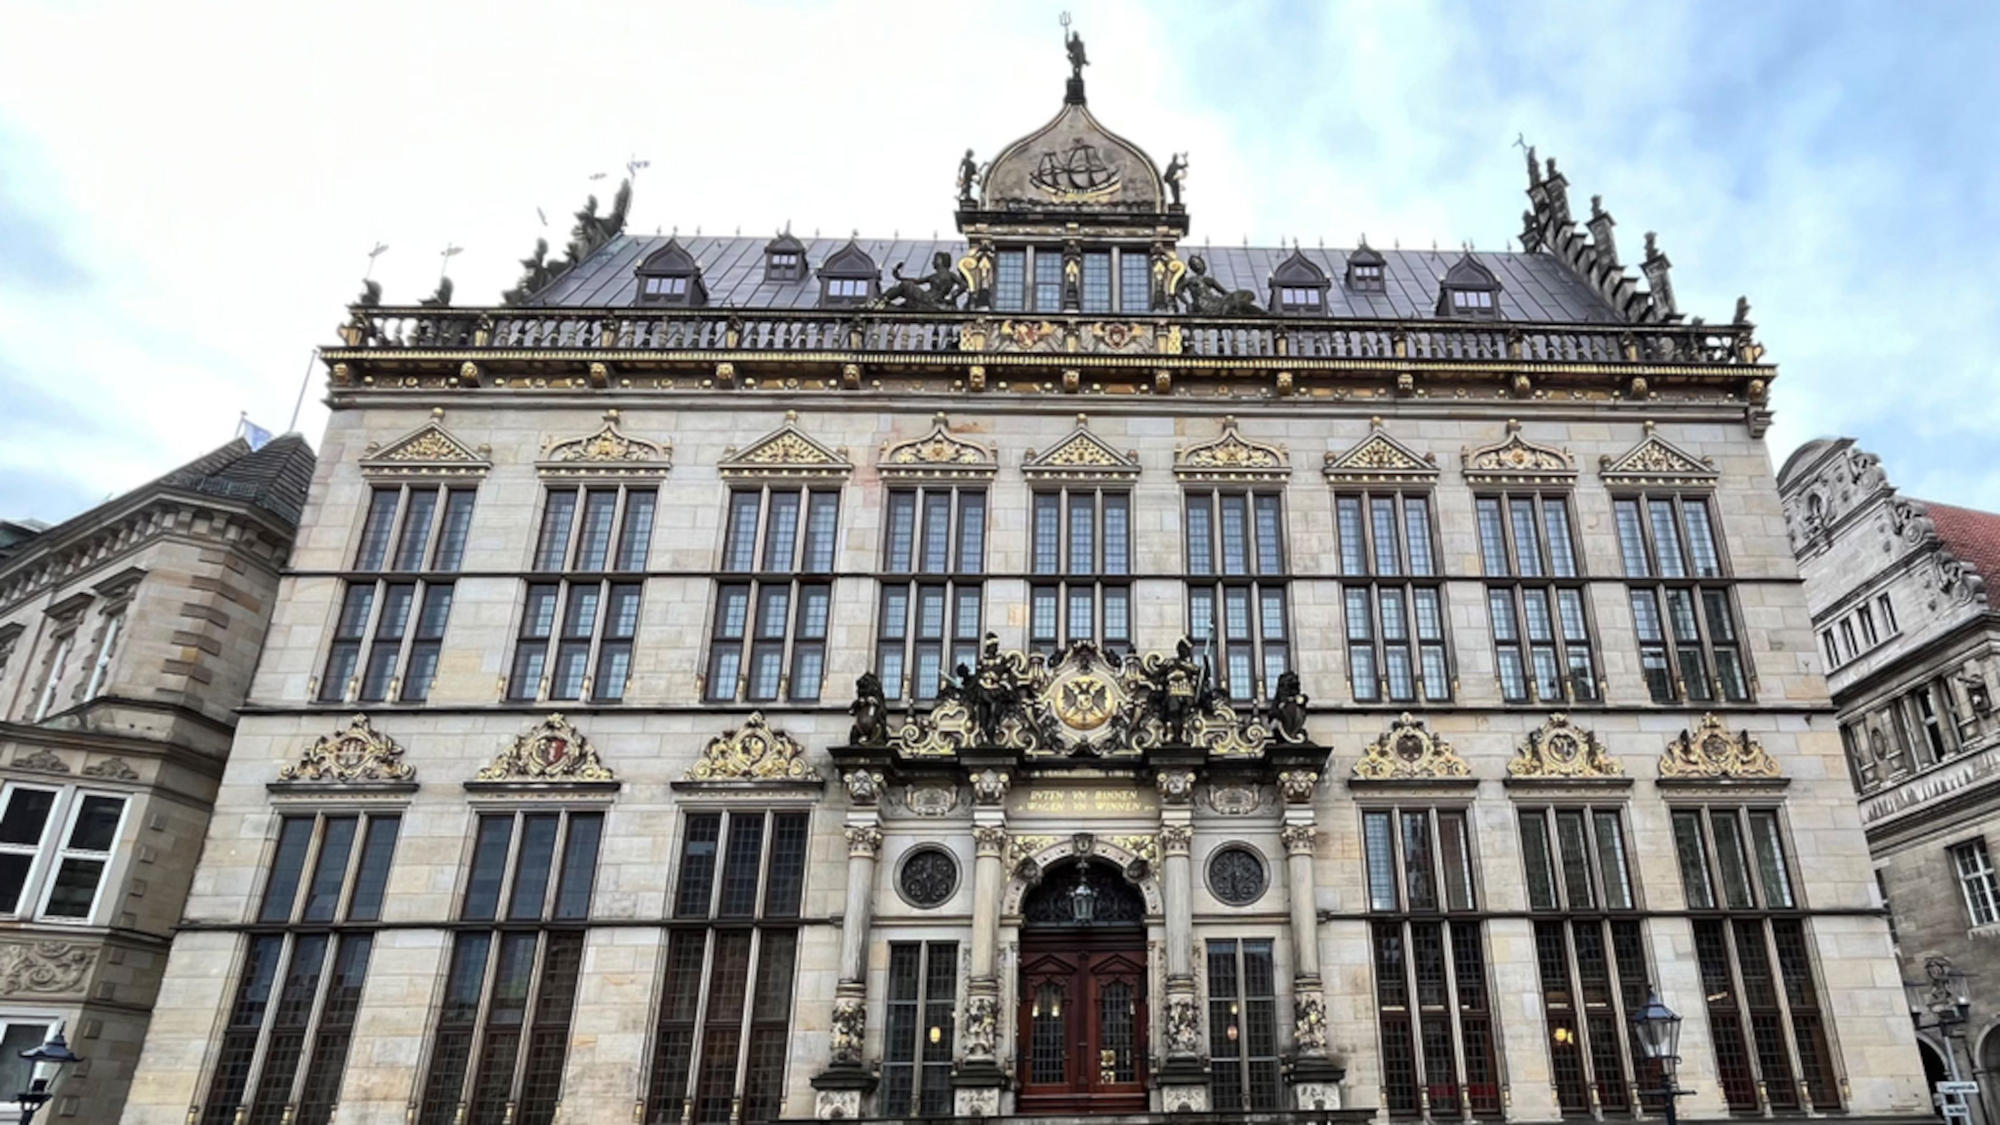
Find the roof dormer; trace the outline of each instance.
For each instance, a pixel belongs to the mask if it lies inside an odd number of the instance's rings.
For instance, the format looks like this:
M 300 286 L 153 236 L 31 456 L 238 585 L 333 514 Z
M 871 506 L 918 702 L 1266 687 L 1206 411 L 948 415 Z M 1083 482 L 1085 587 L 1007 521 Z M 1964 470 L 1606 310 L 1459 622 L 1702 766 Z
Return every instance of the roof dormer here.
M 677 238 L 670 238 L 666 244 L 643 260 L 635 271 L 638 281 L 638 304 L 644 306 L 702 307 L 707 304 L 707 294 L 699 265 L 688 251 L 679 244 Z
M 769 282 L 790 283 L 804 280 L 807 276 L 806 247 L 787 229 L 768 242 L 764 250 L 765 260 L 764 281 Z
M 1436 312 L 1441 317 L 1481 318 L 1493 319 L 1498 317 L 1498 305 L 1501 286 L 1494 274 L 1467 251 L 1447 272 L 1441 281 Z
M 1330 279 L 1322 269 L 1295 248 L 1293 253 L 1272 272 L 1269 282 L 1270 292 L 1268 306 L 1271 312 L 1289 315 L 1316 316 L 1326 315 L 1327 295 L 1331 286 Z
M 1358 248 L 1347 256 L 1345 282 L 1349 291 L 1381 293 L 1386 291 L 1385 267 L 1387 262 L 1380 253 L 1367 245 L 1364 237 Z
M 820 304 L 824 307 L 855 306 L 861 305 L 879 296 L 880 270 L 872 257 L 851 238 L 849 242 L 837 250 L 824 261 L 819 270 L 822 287 Z

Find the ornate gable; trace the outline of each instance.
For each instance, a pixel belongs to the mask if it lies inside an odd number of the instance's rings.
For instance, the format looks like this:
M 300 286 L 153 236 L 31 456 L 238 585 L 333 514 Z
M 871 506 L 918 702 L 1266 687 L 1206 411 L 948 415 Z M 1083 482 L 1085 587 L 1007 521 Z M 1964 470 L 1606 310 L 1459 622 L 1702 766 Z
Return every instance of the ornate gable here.
M 997 460 L 990 448 L 958 438 L 950 432 L 947 416 L 941 411 L 934 416 L 932 430 L 925 436 L 894 443 L 883 443 L 876 465 L 880 476 L 891 479 L 947 479 L 951 480 L 990 479 L 997 473 Z
M 1507 771 L 1511 778 L 1529 780 L 1612 779 L 1622 777 L 1622 765 L 1607 753 L 1599 740 L 1591 731 L 1574 726 L 1566 713 L 1556 712 L 1541 727 L 1530 733 L 1514 759 L 1508 763 Z
M 393 784 L 415 782 L 415 769 L 402 759 L 404 750 L 389 736 L 374 729 L 367 715 L 356 714 L 343 729 L 320 737 L 304 750 L 297 761 L 285 765 L 278 773 L 279 784 Z
M 628 436 L 618 426 L 618 410 L 607 410 L 604 415 L 604 424 L 596 433 L 571 439 L 546 438 L 537 470 L 544 477 L 663 477 L 671 468 L 671 442 L 662 444 Z
M 786 411 L 784 425 L 742 450 L 730 447 L 718 465 L 718 473 L 725 479 L 768 479 L 845 478 L 853 468 L 844 449 L 833 449 L 808 436 L 797 426 L 797 411 Z
M 1283 445 L 1276 446 L 1250 441 L 1241 436 L 1235 416 L 1225 416 L 1222 421 L 1223 431 L 1217 438 L 1176 450 L 1175 475 L 1182 480 L 1235 481 L 1286 477 L 1290 472 L 1288 453 Z
M 364 475 L 372 477 L 481 477 L 491 468 L 489 446 L 481 445 L 476 450 L 451 434 L 442 425 L 443 409 L 432 411 L 432 420 L 416 430 L 384 445 L 369 444 L 359 465 Z
M 1509 419 L 1506 424 L 1507 437 L 1499 442 L 1463 452 L 1464 477 L 1471 484 L 1518 484 L 1567 486 L 1573 483 L 1577 473 L 1572 455 L 1566 450 L 1529 442 L 1520 434 L 1521 426 L 1518 420 Z
M 1330 484 L 1432 484 L 1436 479 L 1438 471 L 1434 454 L 1419 454 L 1384 432 L 1380 417 L 1370 418 L 1371 433 L 1344 453 L 1328 453 L 1325 458 L 1324 474 Z
M 1406 711 L 1386 731 L 1370 744 L 1353 768 L 1353 778 L 1364 781 L 1425 781 L 1470 779 L 1469 766 L 1444 739 L 1429 732 L 1423 722 Z
M 820 784 L 823 778 L 807 759 L 803 747 L 784 731 L 771 728 L 760 711 L 753 711 L 742 726 L 711 739 L 697 762 L 687 771 L 686 781 L 693 783 L 730 782 L 771 782 Z
M 1718 475 L 1710 458 L 1696 458 L 1661 438 L 1655 432 L 1655 423 L 1647 421 L 1644 425 L 1646 435 L 1640 443 L 1616 458 L 1606 455 L 1600 458 L 1598 476 L 1608 483 L 1648 486 L 1705 487 L 1713 484 Z
M 1671 742 L 1659 762 L 1659 776 L 1662 781 L 1677 780 L 1701 781 L 1720 780 L 1778 780 L 1781 776 L 1777 763 L 1746 729 L 1731 736 L 1716 713 L 1706 713 L 1693 731 L 1685 730 Z
M 1023 475 L 1031 479 L 1078 479 L 1131 481 L 1140 475 L 1140 465 L 1134 452 L 1119 452 L 1111 447 L 1089 429 L 1087 415 L 1078 414 L 1076 428 L 1045 452 L 1028 451 L 1022 467 Z
M 470 787 L 486 784 L 547 784 L 564 785 L 616 783 L 612 772 L 601 763 L 594 747 L 562 714 L 551 714 L 511 741 L 489 765 L 480 769 Z

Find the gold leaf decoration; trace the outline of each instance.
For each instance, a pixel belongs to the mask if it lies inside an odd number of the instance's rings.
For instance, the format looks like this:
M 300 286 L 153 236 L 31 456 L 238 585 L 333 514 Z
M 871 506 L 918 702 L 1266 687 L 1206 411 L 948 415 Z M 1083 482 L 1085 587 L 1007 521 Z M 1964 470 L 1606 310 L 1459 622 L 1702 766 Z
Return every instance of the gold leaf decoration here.
M 613 775 L 599 760 L 595 750 L 584 736 L 560 713 L 550 715 L 513 740 L 490 764 L 479 771 L 475 779 L 482 782 L 605 782 L 614 780 Z
M 1361 484 L 1399 482 L 1427 483 L 1436 479 L 1435 455 L 1419 455 L 1383 431 L 1380 417 L 1371 420 L 1371 432 L 1359 443 L 1342 453 L 1326 455 L 1323 472 L 1330 484 Z
M 387 735 L 374 729 L 367 715 L 356 714 L 345 728 L 317 739 L 303 752 L 298 760 L 283 767 L 278 774 L 279 782 L 348 784 L 359 783 L 408 782 L 415 778 L 413 766 L 402 760 L 404 749 Z
M 484 474 L 491 464 L 482 456 L 484 446 L 478 453 L 444 429 L 436 417 L 442 415 L 440 410 L 432 421 L 415 431 L 379 448 L 371 446 L 361 465 L 364 474 L 374 476 L 412 476 L 419 475 L 476 476 Z
M 561 441 L 549 440 L 545 445 L 542 461 L 545 471 L 552 466 L 588 465 L 653 466 L 663 471 L 671 465 L 671 447 L 626 435 L 618 428 L 616 412 L 608 412 L 604 426 L 595 433 L 584 437 Z
M 1030 450 L 1022 466 L 1023 474 L 1031 478 L 1065 478 L 1132 479 L 1139 475 L 1140 468 L 1135 454 L 1116 451 L 1089 429 L 1087 415 L 1077 414 L 1075 428 L 1049 449 L 1039 454 Z
M 1444 739 L 1429 732 L 1424 723 L 1406 711 L 1380 736 L 1369 745 L 1352 770 L 1356 778 L 1366 780 L 1412 780 L 1466 778 L 1470 776 L 1469 766 Z
M 717 471 L 726 479 L 788 477 L 843 477 L 852 467 L 843 453 L 829 448 L 805 434 L 798 428 L 796 411 L 787 411 L 784 425 L 740 451 L 728 450 Z
M 1693 731 L 1685 730 L 1671 742 L 1659 762 L 1659 774 L 1662 779 L 1710 780 L 1715 779 L 1775 779 L 1781 776 L 1776 762 L 1747 730 L 1731 735 L 1715 713 L 1706 713 Z
M 1698 487 L 1712 485 L 1718 476 L 1711 459 L 1695 457 L 1667 442 L 1655 433 L 1655 424 L 1649 420 L 1645 425 L 1645 436 L 1639 444 L 1616 458 L 1607 455 L 1600 458 L 1599 476 L 1604 480 L 1623 484 Z
M 945 477 L 956 479 L 993 476 L 997 469 L 997 461 L 990 449 L 959 438 L 951 433 L 946 415 L 941 412 L 934 416 L 934 426 L 927 435 L 899 443 L 885 444 L 878 460 L 878 470 L 886 477 Z
M 1508 765 L 1508 774 L 1521 778 L 1552 778 L 1561 779 L 1617 777 L 1623 775 L 1622 764 L 1608 755 L 1594 733 L 1573 725 L 1566 713 L 1556 712 L 1538 729 L 1529 733 L 1527 740 Z
M 1195 444 L 1177 451 L 1175 462 L 1176 475 L 1182 479 L 1229 480 L 1287 475 L 1289 471 L 1289 461 L 1284 447 L 1249 441 L 1240 434 L 1237 420 L 1232 416 L 1224 416 L 1222 435 L 1207 442 Z
M 803 747 L 786 733 L 770 727 L 761 712 L 752 712 L 743 726 L 710 739 L 699 760 L 686 773 L 686 780 L 700 782 L 727 781 L 820 781 L 820 776 L 806 759 Z
M 1576 476 L 1574 460 L 1567 451 L 1530 442 L 1523 437 L 1519 420 L 1509 419 L 1506 424 L 1506 436 L 1502 441 L 1464 452 L 1464 475 L 1470 483 L 1567 483 Z

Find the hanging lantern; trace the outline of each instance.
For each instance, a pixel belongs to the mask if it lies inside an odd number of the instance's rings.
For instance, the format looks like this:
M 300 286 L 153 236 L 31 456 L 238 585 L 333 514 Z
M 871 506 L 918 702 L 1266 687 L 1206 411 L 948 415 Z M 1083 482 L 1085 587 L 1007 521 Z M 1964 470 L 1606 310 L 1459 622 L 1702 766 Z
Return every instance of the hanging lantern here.
M 1088 883 L 1080 880 L 1070 893 L 1073 920 L 1080 925 L 1089 925 L 1094 919 L 1096 892 Z

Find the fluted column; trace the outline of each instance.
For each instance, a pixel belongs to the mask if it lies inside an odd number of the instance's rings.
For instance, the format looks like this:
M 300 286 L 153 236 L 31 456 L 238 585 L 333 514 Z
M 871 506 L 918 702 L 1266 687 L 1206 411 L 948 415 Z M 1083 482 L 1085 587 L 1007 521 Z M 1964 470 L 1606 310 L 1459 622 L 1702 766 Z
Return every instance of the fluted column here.
M 1002 899 L 1006 878 L 1004 858 L 1008 842 L 1004 805 L 1012 777 L 1007 771 L 988 768 L 973 774 L 975 858 L 973 876 L 974 900 L 966 1010 L 960 1029 L 961 1060 L 955 1076 L 955 1113 L 960 1116 L 994 1116 L 1000 1113 L 1000 1094 L 1007 1081 L 997 1059 L 1000 1034 L 1000 984 L 997 973 L 997 952 Z
M 1330 1109 L 1339 1107 L 1338 1073 L 1327 1057 L 1325 1006 L 1320 968 L 1314 860 L 1317 840 L 1315 797 L 1319 774 L 1314 770 L 1298 769 L 1282 771 L 1277 779 L 1284 806 L 1281 839 L 1287 853 L 1287 874 L 1293 956 L 1294 1044 L 1296 1055 L 1290 1072 L 1296 1106 L 1302 1109 Z
M 1162 768 L 1155 777 L 1160 799 L 1161 882 L 1165 927 L 1166 974 L 1163 1028 L 1167 1055 L 1158 1075 L 1164 1108 L 1171 1112 L 1208 1110 L 1207 1081 L 1200 1059 L 1205 1042 L 1201 1007 L 1197 1001 L 1193 964 L 1191 844 L 1193 835 L 1191 821 L 1195 771 L 1188 767 Z

